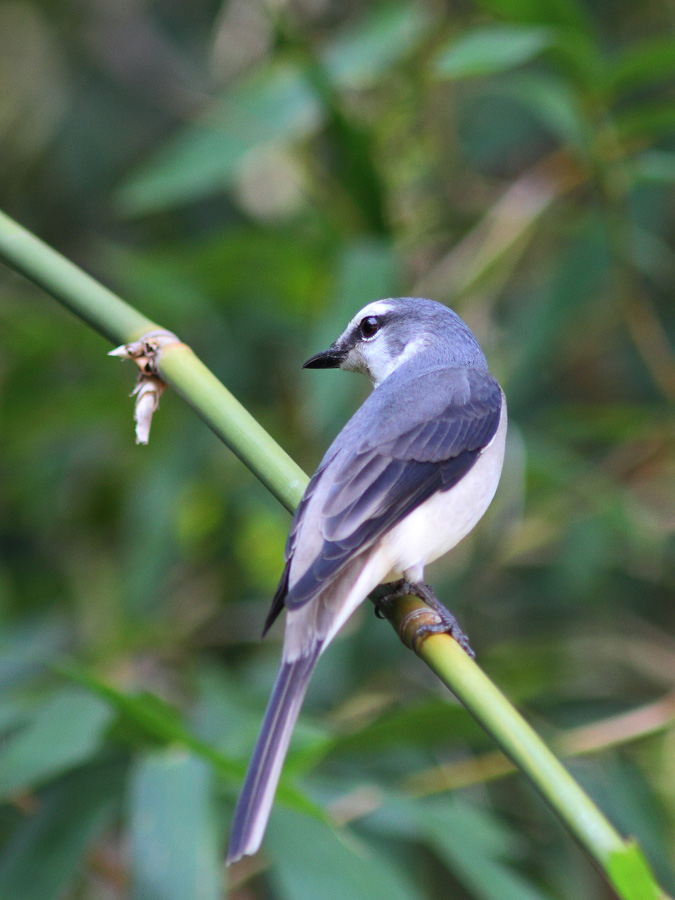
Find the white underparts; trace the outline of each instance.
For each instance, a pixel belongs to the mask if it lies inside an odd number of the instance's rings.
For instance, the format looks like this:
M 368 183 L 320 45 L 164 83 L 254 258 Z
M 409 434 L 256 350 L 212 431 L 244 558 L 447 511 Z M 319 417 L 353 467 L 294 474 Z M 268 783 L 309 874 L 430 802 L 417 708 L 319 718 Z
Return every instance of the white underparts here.
M 419 582 L 423 580 L 425 566 L 451 550 L 474 528 L 486 511 L 496 492 L 503 464 L 507 423 L 507 410 L 503 394 L 499 426 L 492 440 L 483 450 L 467 474 L 449 490 L 435 494 L 419 506 L 358 558 L 321 594 L 305 606 L 289 613 L 286 626 L 285 659 L 292 660 L 307 652 L 307 641 L 311 640 L 312 616 L 320 603 L 332 610 L 331 622 L 323 641 L 322 651 L 359 605 L 380 583 L 396 580 L 404 576 L 410 581 Z

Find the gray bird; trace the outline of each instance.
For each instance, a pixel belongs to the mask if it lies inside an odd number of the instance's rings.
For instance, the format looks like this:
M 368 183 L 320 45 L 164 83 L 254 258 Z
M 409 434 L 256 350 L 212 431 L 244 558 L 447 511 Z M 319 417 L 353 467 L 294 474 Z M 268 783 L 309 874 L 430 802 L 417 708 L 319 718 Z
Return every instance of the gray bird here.
M 379 584 L 393 582 L 392 592 L 416 593 L 446 613 L 442 627 L 468 646 L 455 621 L 422 582 L 425 566 L 450 550 L 479 522 L 494 496 L 502 469 L 507 422 L 505 399 L 472 332 L 452 310 L 436 302 L 419 298 L 396 298 L 373 302 L 362 309 L 330 348 L 306 361 L 304 368 L 337 368 L 367 374 L 375 388 L 330 446 L 310 482 L 294 516 L 285 552 L 285 567 L 265 625 L 264 634 L 285 606 L 287 611 L 282 660 L 235 813 L 227 860 L 228 864 L 259 850 L 288 747 L 311 674 L 319 657 L 355 609 Z

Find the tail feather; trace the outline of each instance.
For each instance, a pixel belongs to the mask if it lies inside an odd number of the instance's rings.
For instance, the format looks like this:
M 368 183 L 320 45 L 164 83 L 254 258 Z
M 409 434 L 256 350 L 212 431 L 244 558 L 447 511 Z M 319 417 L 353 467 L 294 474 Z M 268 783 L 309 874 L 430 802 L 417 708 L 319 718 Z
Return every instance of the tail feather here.
M 292 734 L 306 692 L 310 677 L 321 650 L 320 644 L 308 655 L 291 662 L 283 662 L 278 672 L 262 725 L 235 812 L 226 862 L 230 864 L 243 856 L 255 853 L 260 846 L 269 817 L 281 772 Z

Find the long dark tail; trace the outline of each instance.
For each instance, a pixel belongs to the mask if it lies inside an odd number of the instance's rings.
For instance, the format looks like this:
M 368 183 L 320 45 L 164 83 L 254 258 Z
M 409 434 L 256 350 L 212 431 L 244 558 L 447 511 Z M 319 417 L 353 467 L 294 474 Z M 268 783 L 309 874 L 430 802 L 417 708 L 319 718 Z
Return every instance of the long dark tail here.
M 282 662 L 276 679 L 235 812 L 226 862 L 230 864 L 243 856 L 255 853 L 260 846 L 267 825 L 283 764 L 312 672 L 318 658 L 321 647 L 317 646 L 311 653 L 292 662 Z

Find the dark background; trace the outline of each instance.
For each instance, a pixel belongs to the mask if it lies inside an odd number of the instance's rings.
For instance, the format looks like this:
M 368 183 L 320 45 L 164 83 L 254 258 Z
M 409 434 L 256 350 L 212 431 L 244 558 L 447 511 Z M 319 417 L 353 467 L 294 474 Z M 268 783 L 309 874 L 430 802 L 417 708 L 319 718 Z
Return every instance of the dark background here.
M 671 893 L 675 818 L 674 415 L 675 6 L 671 3 L 498 0 L 419 3 L 87 0 L 0 3 L 0 207 L 188 343 L 307 472 L 367 391 L 366 381 L 337 372 L 302 372 L 301 362 L 331 342 L 360 307 L 379 297 L 418 293 L 451 304 L 473 328 L 508 396 L 511 420 L 507 465 L 493 508 L 473 536 L 429 571 L 430 579 L 469 633 L 481 664 L 547 739 L 575 754 L 568 766 L 623 833 L 637 836 L 662 882 Z M 488 777 L 493 744 L 368 607 L 359 612 L 320 663 L 285 772 L 346 831 L 278 803 L 261 856 L 226 875 L 221 864 L 233 805 L 279 658 L 280 630 L 257 642 L 280 569 L 289 516 L 177 396 L 164 393 L 148 447 L 134 446 L 130 365 L 107 358 L 105 341 L 20 277 L 2 269 L 0 287 L 0 897 L 15 900 L 215 900 L 229 889 L 237 898 L 476 898 L 480 900 L 592 900 L 611 896 L 587 859 L 521 776 Z

